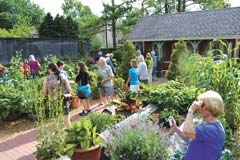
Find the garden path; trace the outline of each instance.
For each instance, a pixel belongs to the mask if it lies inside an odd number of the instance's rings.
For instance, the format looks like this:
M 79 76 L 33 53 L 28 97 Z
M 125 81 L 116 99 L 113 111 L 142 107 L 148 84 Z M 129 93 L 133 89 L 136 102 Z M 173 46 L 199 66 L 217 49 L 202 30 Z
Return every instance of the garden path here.
M 38 144 L 37 139 L 37 131 L 35 127 L 34 129 L 32 129 L 15 134 L 15 135 L 0 141 L 0 160 L 36 160 L 34 152 L 36 151 L 36 145 Z M 78 112 L 79 114 L 79 109 L 78 109 L 74 111 L 73 111 L 71 120 L 74 120 L 72 121 L 79 119 Z M 168 81 L 164 78 L 158 78 L 157 81 L 153 81 L 154 84 L 164 83 Z M 91 109 L 93 109 L 93 111 L 100 112 L 105 108 L 95 108 L 96 104 L 91 105 Z

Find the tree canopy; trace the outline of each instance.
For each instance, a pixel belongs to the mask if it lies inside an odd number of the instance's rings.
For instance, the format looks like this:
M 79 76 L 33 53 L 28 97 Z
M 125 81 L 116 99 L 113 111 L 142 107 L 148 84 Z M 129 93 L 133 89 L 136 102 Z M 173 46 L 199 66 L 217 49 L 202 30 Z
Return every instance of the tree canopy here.
M 64 18 L 66 17 L 57 15 L 56 16 L 53 20 L 53 18 L 50 13 L 46 13 L 48 14 L 45 16 L 44 20 L 40 26 L 39 31 L 39 37 L 44 38 L 78 38 L 79 34 L 79 30 L 78 23 L 75 21 L 70 17 Z
M 62 7 L 65 16 L 70 17 L 76 21 L 79 25 L 79 33 L 80 33 L 79 37 L 82 38 L 91 38 L 98 33 L 102 32 L 101 31 L 101 27 L 103 26 L 101 20 L 98 16 L 94 15 L 89 7 L 90 6 L 84 6 L 80 1 L 76 0 L 64 0 Z

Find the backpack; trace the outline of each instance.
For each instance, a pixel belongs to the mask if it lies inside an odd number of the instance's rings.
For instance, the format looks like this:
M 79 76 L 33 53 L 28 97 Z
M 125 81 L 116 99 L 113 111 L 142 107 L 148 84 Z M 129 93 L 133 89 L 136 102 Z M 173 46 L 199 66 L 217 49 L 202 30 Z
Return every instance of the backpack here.
M 47 87 L 48 93 L 50 93 L 54 90 L 58 88 L 59 84 L 58 86 L 59 82 L 57 78 L 54 74 L 51 74 L 46 77 L 47 79 Z

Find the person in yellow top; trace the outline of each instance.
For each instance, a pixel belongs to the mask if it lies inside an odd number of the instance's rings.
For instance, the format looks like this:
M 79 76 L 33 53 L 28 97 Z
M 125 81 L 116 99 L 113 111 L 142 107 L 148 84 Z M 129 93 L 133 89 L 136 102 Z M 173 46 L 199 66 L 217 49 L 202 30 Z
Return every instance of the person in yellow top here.
M 147 65 L 148 75 L 148 83 L 151 83 L 152 81 L 152 75 L 153 63 L 153 59 L 151 55 L 152 54 L 148 52 L 146 55 L 145 61 Z

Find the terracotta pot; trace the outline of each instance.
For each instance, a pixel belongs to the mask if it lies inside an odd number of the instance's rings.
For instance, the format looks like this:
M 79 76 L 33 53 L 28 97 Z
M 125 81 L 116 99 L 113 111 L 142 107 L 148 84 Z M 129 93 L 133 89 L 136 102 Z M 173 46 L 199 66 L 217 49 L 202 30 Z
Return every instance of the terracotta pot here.
M 80 99 L 76 96 L 72 96 L 70 103 L 70 107 L 73 109 L 80 107 Z
M 92 147 L 86 150 L 76 149 L 74 150 L 74 154 L 72 155 L 71 160 L 99 160 L 101 155 L 101 149 L 103 149 L 99 146 L 95 146 L 93 147 Z

